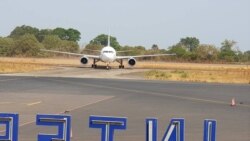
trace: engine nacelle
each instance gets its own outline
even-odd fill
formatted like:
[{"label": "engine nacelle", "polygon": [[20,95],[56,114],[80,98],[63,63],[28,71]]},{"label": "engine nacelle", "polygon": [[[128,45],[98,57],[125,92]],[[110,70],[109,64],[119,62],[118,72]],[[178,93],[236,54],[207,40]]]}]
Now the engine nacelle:
[{"label": "engine nacelle", "polygon": [[136,64],[136,60],[134,58],[130,58],[129,60],[128,58],[128,63],[130,66],[134,66]]},{"label": "engine nacelle", "polygon": [[87,64],[88,62],[88,58],[86,57],[82,57],[80,61],[82,64]]}]

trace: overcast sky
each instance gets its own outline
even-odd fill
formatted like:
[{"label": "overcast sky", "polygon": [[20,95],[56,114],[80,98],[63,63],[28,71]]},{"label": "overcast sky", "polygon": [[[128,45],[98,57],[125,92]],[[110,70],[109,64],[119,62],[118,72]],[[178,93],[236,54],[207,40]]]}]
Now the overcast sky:
[{"label": "overcast sky", "polygon": [[226,39],[238,41],[237,46],[243,51],[250,50],[250,0],[39,0],[1,0],[0,7],[1,18],[0,23],[0,36],[7,36],[17,26],[24,25],[28,25],[40,28],[54,28],[58,27],[69,28],[75,28],[82,33],[80,44],[87,43],[96,36],[103,33],[107,34],[110,28],[112,36],[117,37],[118,41],[121,45],[132,45],[130,46],[141,45],[150,48],[153,44],[157,44],[161,48],[167,48],[172,45],[177,43],[180,39],[188,36],[197,37],[201,43],[208,44],[213,44],[220,47],[220,43]]}]

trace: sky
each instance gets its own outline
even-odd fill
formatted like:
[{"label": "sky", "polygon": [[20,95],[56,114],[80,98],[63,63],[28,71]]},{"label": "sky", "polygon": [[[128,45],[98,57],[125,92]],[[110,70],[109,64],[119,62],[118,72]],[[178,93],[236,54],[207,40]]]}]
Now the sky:
[{"label": "sky", "polygon": [[41,29],[52,29],[57,27],[70,28],[75,28],[81,32],[81,39],[79,44],[86,44],[91,40],[100,34],[108,34],[110,30],[111,36],[115,36],[120,44],[134,46],[141,45],[150,48],[153,44],[157,44],[161,48],[165,49],[179,42],[181,38],[190,37],[195,37],[199,39],[201,44],[211,44],[220,47],[222,42],[226,39],[236,41],[241,51],[245,51],[250,50],[250,0],[38,0],[1,0],[0,7],[1,18],[0,23],[0,36],[4,37],[9,35],[12,30],[17,26],[26,25],[32,26]]}]

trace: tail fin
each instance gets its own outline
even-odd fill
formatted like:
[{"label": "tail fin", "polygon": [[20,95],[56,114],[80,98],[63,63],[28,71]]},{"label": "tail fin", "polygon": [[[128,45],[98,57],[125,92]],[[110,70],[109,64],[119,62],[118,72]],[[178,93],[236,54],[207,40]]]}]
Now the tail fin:
[{"label": "tail fin", "polygon": [[110,46],[110,33],[109,31],[108,40],[108,46]]}]

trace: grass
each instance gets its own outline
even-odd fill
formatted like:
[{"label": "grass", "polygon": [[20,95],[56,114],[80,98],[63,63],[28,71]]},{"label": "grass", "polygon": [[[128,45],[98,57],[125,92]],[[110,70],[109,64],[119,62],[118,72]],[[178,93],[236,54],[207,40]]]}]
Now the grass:
[{"label": "grass", "polygon": [[[162,73],[166,73],[172,76],[166,79],[163,80],[185,81],[203,82],[207,82],[228,83],[239,83],[250,84],[250,69],[249,65],[241,64],[236,64],[238,65],[232,64],[213,64],[191,63],[184,63],[162,62],[141,62],[143,63],[138,63],[138,68],[150,69],[151,73],[144,73],[144,77],[148,79],[153,79],[162,80],[162,78],[156,77],[155,78],[153,73],[154,71],[153,69],[160,71],[155,74]],[[150,76],[147,74],[151,74]]]},{"label": "grass", "polygon": [[0,73],[9,73],[24,72],[28,72],[40,70],[49,69],[49,67],[48,66],[33,64],[20,64],[12,63],[0,62]]},{"label": "grass", "polygon": [[[147,79],[166,80],[186,81],[205,82],[233,83],[241,83],[250,84],[250,67],[247,65],[218,64],[212,64],[190,63],[184,63],[162,62],[142,62],[138,61],[135,68],[142,69],[149,69],[149,71],[145,72],[143,76]],[[0,57],[0,73],[28,72],[46,69],[49,69],[55,66],[79,66],[80,64],[79,58],[20,58]],[[112,66],[118,66],[118,63],[113,63]],[[101,65],[106,65],[103,63],[97,63]],[[125,60],[124,62],[125,66],[126,64]]]},{"label": "grass", "polygon": [[[164,80],[183,81],[202,82],[208,82],[227,83],[241,83],[250,84],[250,72],[246,73],[245,71],[240,71],[236,72],[234,69],[234,71],[224,70],[218,71],[214,71],[208,70],[210,71],[191,70],[184,70],[186,71],[180,70],[171,70],[151,70],[149,71],[144,73],[144,77],[148,79],[160,80]],[[159,77],[159,74],[162,74],[164,76],[164,74],[166,74],[171,77],[162,77],[164,78]]]}]

